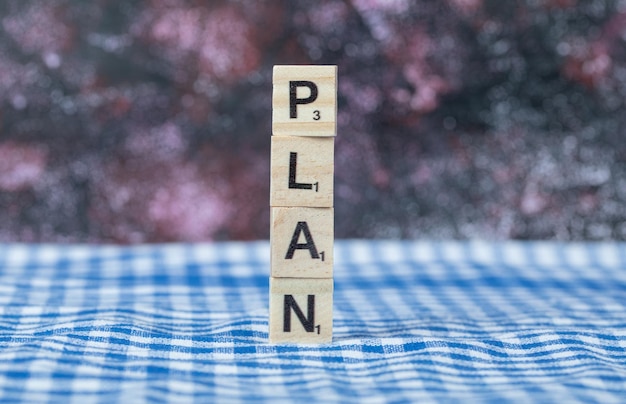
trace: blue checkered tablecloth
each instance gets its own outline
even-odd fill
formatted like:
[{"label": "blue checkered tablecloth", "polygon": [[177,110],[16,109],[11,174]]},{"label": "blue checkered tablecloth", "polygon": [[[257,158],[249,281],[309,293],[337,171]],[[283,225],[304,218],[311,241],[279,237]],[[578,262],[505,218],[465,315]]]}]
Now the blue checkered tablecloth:
[{"label": "blue checkered tablecloth", "polygon": [[0,245],[0,402],[35,402],[86,403],[283,401],[350,402],[508,401],[521,402],[626,402],[626,244],[602,244],[338,241],[335,249],[334,342],[327,345],[268,345],[268,300],[269,246],[267,242],[123,247],[101,246]]}]

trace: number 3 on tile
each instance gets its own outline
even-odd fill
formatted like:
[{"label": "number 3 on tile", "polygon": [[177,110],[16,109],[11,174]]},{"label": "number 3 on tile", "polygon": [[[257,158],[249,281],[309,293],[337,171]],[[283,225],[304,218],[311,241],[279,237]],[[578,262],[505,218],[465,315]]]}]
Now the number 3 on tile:
[{"label": "number 3 on tile", "polygon": [[321,114],[319,110],[314,110],[313,113],[313,120],[317,121],[321,119]]}]

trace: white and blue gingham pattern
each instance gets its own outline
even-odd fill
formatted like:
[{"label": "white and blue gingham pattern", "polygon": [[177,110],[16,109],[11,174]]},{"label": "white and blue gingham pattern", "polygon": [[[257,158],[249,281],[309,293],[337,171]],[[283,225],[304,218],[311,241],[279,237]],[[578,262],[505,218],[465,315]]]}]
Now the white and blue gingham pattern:
[{"label": "white and blue gingham pattern", "polygon": [[327,345],[271,345],[267,343],[269,254],[268,242],[126,247],[0,245],[0,402],[215,402],[259,401],[412,402],[476,400],[491,402],[623,402],[626,397],[626,244],[601,244],[341,241],[335,247],[334,342]]}]

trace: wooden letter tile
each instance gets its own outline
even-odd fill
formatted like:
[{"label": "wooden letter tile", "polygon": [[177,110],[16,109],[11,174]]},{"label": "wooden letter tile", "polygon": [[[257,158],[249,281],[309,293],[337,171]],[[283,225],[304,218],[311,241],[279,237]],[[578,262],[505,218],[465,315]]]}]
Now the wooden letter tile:
[{"label": "wooden letter tile", "polygon": [[275,66],[273,72],[273,112],[272,131],[274,135],[309,136],[336,136],[336,121],[337,109],[336,105],[337,83],[337,66],[317,66]]},{"label": "wooden letter tile", "polygon": [[270,195],[270,206],[333,207],[334,149],[334,138],[278,136],[271,136],[271,172]]},{"label": "wooden letter tile", "polygon": [[334,208],[281,207],[272,209],[270,243],[271,247],[271,276],[279,278],[331,278],[333,274],[334,213]]},{"label": "wooden letter tile", "polygon": [[327,343],[332,341],[333,279],[306,279],[270,278],[269,329],[269,340],[273,343]]}]

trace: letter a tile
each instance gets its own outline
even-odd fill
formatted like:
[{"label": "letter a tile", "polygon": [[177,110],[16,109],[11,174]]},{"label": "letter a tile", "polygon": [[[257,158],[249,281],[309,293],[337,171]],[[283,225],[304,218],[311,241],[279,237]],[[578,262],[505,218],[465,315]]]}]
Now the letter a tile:
[{"label": "letter a tile", "polygon": [[271,276],[279,278],[331,278],[333,274],[334,212],[334,208],[318,208],[282,207],[280,208],[272,208],[270,243],[271,247]]},{"label": "letter a tile", "polygon": [[272,131],[274,135],[307,136],[336,136],[336,121],[337,109],[336,105],[337,83],[337,66],[324,66],[320,65],[310,66],[275,66],[273,72],[273,110]]},{"label": "letter a tile", "polygon": [[333,279],[304,279],[270,278],[270,288],[269,339],[271,343],[327,343],[332,341]]},{"label": "letter a tile", "polygon": [[270,206],[333,207],[334,149],[334,138],[279,136],[272,136],[271,143],[271,161]]}]

